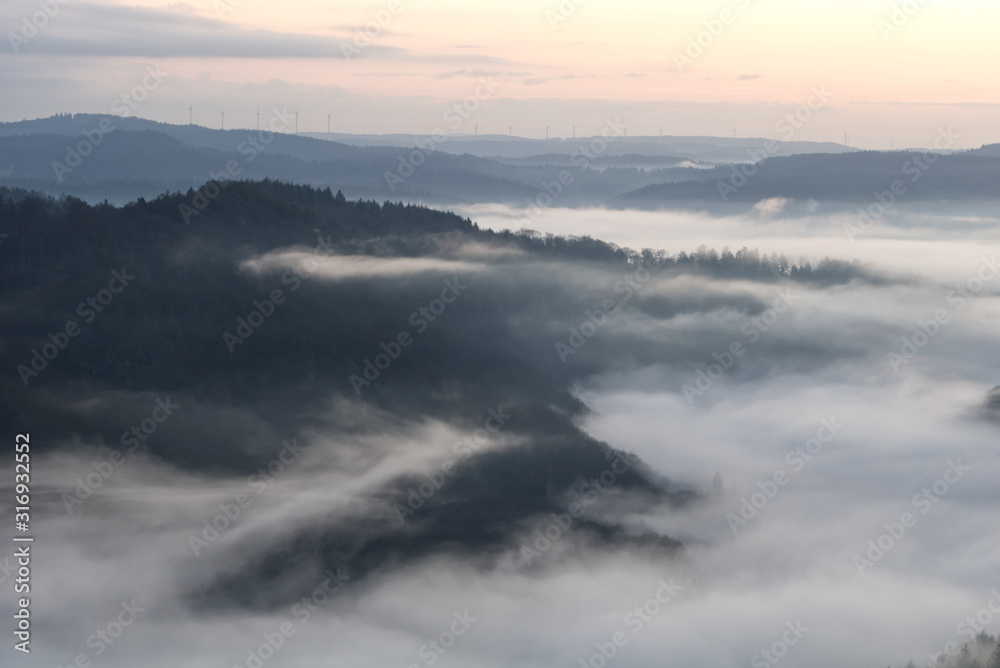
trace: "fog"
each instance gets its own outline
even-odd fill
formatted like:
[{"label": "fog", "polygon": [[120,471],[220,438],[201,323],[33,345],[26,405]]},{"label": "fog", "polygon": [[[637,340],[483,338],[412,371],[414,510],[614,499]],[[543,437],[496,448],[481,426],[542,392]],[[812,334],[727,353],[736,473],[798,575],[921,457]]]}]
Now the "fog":
[{"label": "fog", "polygon": [[814,262],[826,256],[877,263],[880,267],[949,281],[964,279],[979,262],[982,255],[995,252],[1000,238],[999,218],[994,207],[956,203],[961,215],[950,215],[926,206],[901,204],[867,226],[859,225],[859,207],[815,202],[789,202],[777,213],[763,208],[764,202],[746,208],[743,214],[714,214],[668,210],[657,212],[592,209],[538,208],[513,208],[496,204],[452,207],[455,212],[471,218],[487,229],[530,229],[564,236],[589,236],[632,248],[650,248],[692,252],[702,244],[720,251],[726,246],[735,251],[741,247],[757,248],[762,252],[784,254],[793,262],[804,256]]},{"label": "fog", "polygon": [[[444,548],[355,574],[313,609],[269,598],[269,586],[312,593],[328,579],[326,568],[308,560],[281,579],[269,580],[268,554],[297,546],[296,537],[319,529],[396,537],[420,522],[400,523],[390,494],[401,478],[437,470],[473,430],[458,416],[397,412],[341,392],[322,399],[319,420],[274,440],[295,440],[295,455],[262,477],[180,467],[146,447],[130,455],[87,499],[67,505],[66,495],[107,456],[107,445],[97,438],[66,438],[39,461],[36,613],[44,622],[35,659],[42,665],[69,665],[79,653],[101,666],[239,667],[287,622],[293,631],[260,663],[273,666],[594,666],[862,666],[928,664],[928,654],[973,639],[960,624],[990,605],[1000,569],[996,509],[1000,501],[998,424],[983,407],[988,390],[1000,383],[998,270],[991,269],[1000,231],[990,211],[953,218],[902,210],[850,240],[844,230],[857,216],[832,210],[795,215],[798,204],[768,202],[737,215],[546,209],[539,216],[489,205],[456,211],[486,229],[527,228],[559,235],[588,235],[636,249],[754,248],[816,263],[826,257],[867,263],[882,280],[767,282],[692,273],[657,273],[626,308],[609,319],[561,366],[552,348],[588,315],[499,315],[530,361],[536,342],[587,409],[572,418],[584,434],[635,455],[674,487],[698,492],[691,503],[667,504],[614,485],[582,510],[587,519],[619,523],[632,537],[651,532],[681,541],[683,549],[670,553],[593,544],[590,534],[570,526],[546,547],[537,535],[558,519],[528,516],[503,545],[470,553]],[[351,281],[433,282],[453,273],[524,294],[584,293],[599,302],[613,293],[617,274],[570,262],[542,262],[510,249],[445,242],[428,258],[325,258],[312,278],[321,288]],[[308,252],[292,247],[244,260],[241,268],[257,280],[301,263]],[[107,627],[132,600],[144,611],[99,656],[91,634]],[[532,438],[532,426],[492,433],[480,453],[514,453]],[[251,499],[214,539],[202,531],[242,495]],[[234,580],[238,590],[220,609],[206,594]],[[259,430],[249,415],[228,414],[224,430]],[[594,658],[619,632],[624,639],[611,659]],[[437,638],[445,652],[428,651],[428,640]],[[1000,631],[991,612],[987,632]]]}]

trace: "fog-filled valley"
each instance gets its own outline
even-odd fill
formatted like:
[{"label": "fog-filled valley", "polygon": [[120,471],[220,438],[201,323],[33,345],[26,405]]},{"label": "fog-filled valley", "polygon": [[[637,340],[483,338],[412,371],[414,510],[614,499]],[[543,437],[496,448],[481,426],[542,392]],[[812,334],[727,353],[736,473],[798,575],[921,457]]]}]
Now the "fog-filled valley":
[{"label": "fog-filled valley", "polygon": [[857,2],[719,0],[507,0],[503,3],[393,0],[8,0],[0,3],[0,512],[0,668],[1000,668],[1000,172],[999,3],[978,0]]},{"label": "fog-filled valley", "polygon": [[[107,665],[248,665],[276,632],[284,640],[272,653],[281,666],[320,666],[332,650],[349,665],[599,665],[611,651],[622,665],[653,665],[666,656],[681,665],[770,665],[780,652],[793,665],[888,665],[990,662],[994,633],[997,477],[997,318],[996,220],[990,208],[967,206],[961,217],[900,208],[853,233],[857,217],[790,200],[760,202],[737,214],[509,208],[482,204],[450,214],[412,206],[348,200],[338,192],[267,182],[226,182],[117,207],[5,190],[2,195],[5,338],[5,422],[33,425],[39,541],[37,604],[61,634],[35,650],[55,665],[82,653]],[[112,643],[94,635],[126,605],[141,608],[137,622]],[[199,192],[211,198],[187,223],[184,210]]]}]

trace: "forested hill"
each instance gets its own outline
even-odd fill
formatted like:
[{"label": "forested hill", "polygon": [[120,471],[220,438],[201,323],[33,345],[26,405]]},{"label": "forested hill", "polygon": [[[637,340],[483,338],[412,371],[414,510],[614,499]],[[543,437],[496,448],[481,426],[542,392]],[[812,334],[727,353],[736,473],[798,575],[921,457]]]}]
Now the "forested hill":
[{"label": "forested hill", "polygon": [[[559,185],[558,206],[598,205],[611,197],[646,185],[685,178],[696,178],[703,170],[678,165],[682,159],[659,156],[653,164],[596,162],[611,152],[606,148],[594,155],[585,139],[576,142],[574,164],[565,165],[567,156],[556,156],[522,165],[444,150],[450,140],[432,141],[396,146],[355,146],[298,135],[262,130],[212,130],[200,127],[159,124],[138,119],[80,115],[0,126],[0,186],[33,189],[54,195],[69,194],[92,202],[107,199],[120,204],[139,197],[151,198],[164,191],[192,188],[228,169],[228,179],[274,179],[342,190],[348,197],[432,202],[437,204],[483,202],[524,203],[546,191],[543,184],[555,182]],[[572,175],[572,183],[558,183],[561,171]]]},{"label": "forested hill", "polygon": [[[248,563],[219,552],[220,564],[246,563],[235,575],[229,567],[206,571],[207,588],[190,594],[206,604],[270,606],[302,596],[295,581],[303,560],[329,568],[348,566],[354,578],[431,554],[448,552],[484,559],[510,543],[528,520],[566,511],[566,496],[626,455],[578,430],[573,420],[584,409],[568,390],[573,380],[609,362],[599,354],[586,363],[566,365],[555,355],[546,316],[576,320],[592,300],[557,279],[567,270],[561,259],[579,258],[585,271],[605,273],[612,284],[644,258],[589,239],[556,244],[533,237],[487,233],[459,216],[410,205],[347,200],[341,193],[267,181],[226,183],[202,189],[208,203],[186,224],[181,209],[196,202],[199,192],[176,193],[117,207],[0,189],[0,290],[6,323],[0,345],[0,415],[5,425],[29,425],[39,452],[83,440],[121,449],[141,446],[147,456],[210,476],[248,475],[277,457],[285,442],[316,429],[330,435],[335,450],[338,436],[380,432],[402,423],[448,424],[471,434],[498,421],[512,447],[466,450],[433,499],[411,498],[411,490],[427,481],[414,470],[371,492],[380,499],[369,514],[333,525],[318,523],[301,527],[282,545],[256,548],[263,553]],[[693,496],[639,462],[618,466],[616,489],[643,504],[683,504]],[[580,519],[575,526],[601,550],[629,546],[671,553],[679,544],[667,535],[632,535],[614,523]],[[129,433],[159,402],[180,408],[142,444]],[[285,578],[288,587],[265,587]]]},{"label": "forested hill", "polygon": [[650,209],[675,207],[684,203],[700,202],[705,204],[729,202],[755,203],[765,199],[779,197],[798,200],[850,203],[866,203],[874,200],[876,193],[890,190],[897,181],[897,199],[908,201],[951,200],[1000,200],[1000,155],[983,150],[948,155],[909,151],[878,152],[870,151],[836,155],[820,154],[767,158],[759,163],[719,166],[696,181],[651,185],[612,199],[611,204],[616,207]]},{"label": "forested hill", "polygon": [[[815,267],[748,250],[630,251],[598,240],[483,230],[466,218],[413,205],[348,200],[338,191],[266,181],[214,183],[118,207],[0,189],[0,288],[6,324],[0,347],[0,415],[6,425],[29,424],[41,450],[77,441],[140,446],[153,458],[207,475],[247,475],[276,457],[286,439],[318,429],[331,438],[404,424],[448,424],[472,434],[494,415],[501,416],[506,447],[470,451],[401,532],[398,514],[425,478],[409,473],[374,491],[382,510],[334,524],[311,524],[225,578],[209,572],[207,589],[191,594],[212,604],[272,605],[301,596],[294,579],[303,558],[330,568],[346,564],[358,576],[428,554],[450,552],[487,561],[512,543],[527,521],[567,511],[567,499],[627,454],[582,432],[577,421],[588,410],[570,391],[583,380],[609,370],[664,364],[686,374],[724,343],[701,335],[665,346],[628,322],[663,322],[733,307],[758,316],[774,303],[774,291],[805,280],[815,290],[854,281],[889,281],[861,264],[827,261]],[[615,488],[638,508],[685,504],[696,497],[695,491],[632,459]],[[665,556],[680,547],[672,537],[629,530],[617,521],[579,520],[577,527],[596,549],[648,549]],[[669,290],[671,278],[691,273],[770,284],[758,291]],[[142,445],[128,431],[165,400],[182,407]],[[779,341],[759,343],[757,353],[766,369],[773,355],[788,355]],[[812,363],[831,357],[818,343],[797,351]]]},{"label": "forested hill", "polygon": [[[421,303],[440,291],[441,279],[480,280],[476,292],[463,300],[465,314],[436,325],[441,336],[419,342],[428,351],[395,364],[399,383],[378,383],[363,393],[368,402],[403,414],[409,411],[466,419],[501,396],[546,414],[545,406],[562,406],[568,416],[580,408],[567,392],[574,382],[609,365],[659,361],[666,352],[647,343],[597,350],[569,366],[553,353],[554,331],[567,330],[612,293],[628,295],[629,307],[655,318],[717,307],[714,301],[641,294],[627,278],[643,267],[655,266],[660,279],[680,273],[769,282],[802,281],[825,287],[857,280],[879,283],[886,279],[862,264],[827,260],[813,266],[744,248],[734,253],[701,248],[694,252],[633,251],[587,237],[562,238],[534,233],[484,230],[468,219],[416,205],[347,200],[340,192],[264,181],[210,183],[199,189],[116,206],[0,189],[0,284],[8,325],[0,351],[11,410],[23,416],[51,405],[39,397],[68,383],[92,383],[105,390],[153,391],[164,389],[224,400],[243,393],[279,422],[333,396],[358,397],[349,378],[361,372],[381,340],[394,335]],[[276,289],[295,296],[280,313],[237,344],[223,336]],[[46,361],[35,356],[72,319],[87,325],[64,353]],[[320,281],[299,263],[270,270],[263,258],[294,251],[327,267],[331,275]],[[136,277],[109,307],[85,305],[111,281],[114,271]],[[238,448],[225,456],[205,455],[217,466],[245,466],[259,455],[253,448]],[[464,400],[446,405],[432,399],[433,393],[463,386]],[[191,461],[198,449],[183,441],[166,453],[177,461]],[[607,282],[607,288],[581,291],[574,274]],[[766,309],[765,302],[750,298],[740,303],[752,312]],[[78,424],[67,415],[46,422],[55,428]],[[533,325],[513,330],[511,322],[524,318]],[[220,438],[227,442],[241,437],[235,431]],[[689,359],[685,350],[677,350],[677,360]]]},{"label": "forested hill", "polygon": [[65,116],[0,126],[0,186],[36,190],[57,196],[65,194],[96,202],[106,199],[118,203],[198,186],[208,179],[271,179],[340,190],[349,198],[424,202],[437,206],[498,202],[520,208],[533,206],[572,207],[605,206],[642,209],[696,208],[727,213],[775,196],[800,201],[813,200],[847,208],[873,201],[876,193],[890,190],[895,182],[907,202],[995,200],[1000,198],[1000,156],[995,145],[964,152],[866,151],[781,155],[787,148],[779,142],[746,148],[733,163],[697,163],[665,152],[649,155],[628,152],[644,148],[617,137],[539,142],[539,153],[512,157],[485,157],[455,152],[464,139],[412,139],[420,144],[393,146],[359,146],[280,132],[212,129],[92,115]]}]

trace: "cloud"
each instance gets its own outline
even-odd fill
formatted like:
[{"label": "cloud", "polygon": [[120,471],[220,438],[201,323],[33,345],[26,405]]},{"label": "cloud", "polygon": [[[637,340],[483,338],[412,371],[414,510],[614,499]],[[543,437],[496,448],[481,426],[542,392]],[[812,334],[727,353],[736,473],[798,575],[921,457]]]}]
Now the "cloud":
[{"label": "cloud", "polygon": [[463,77],[473,78],[486,77],[506,77],[523,76],[527,73],[509,71],[477,69],[461,69],[444,72],[434,75],[434,78],[441,79],[447,79]]},{"label": "cloud", "polygon": [[354,278],[401,277],[417,274],[435,273],[444,274],[466,274],[479,271],[483,267],[473,263],[424,257],[410,258],[376,258],[364,256],[318,256],[308,250],[282,250],[242,262],[241,268],[252,273],[260,274],[275,273],[290,269],[302,270],[316,277],[334,280]]},{"label": "cloud", "polygon": [[[24,53],[71,56],[155,58],[241,58],[252,59],[329,58],[345,61],[344,47],[354,47],[353,39],[309,34],[243,29],[213,16],[203,16],[192,13],[187,5],[156,8],[86,3],[73,3],[61,8],[59,17],[23,48]],[[352,59],[402,59],[429,62],[498,63],[506,60],[486,55],[414,53],[387,43],[376,41],[352,53]]]},{"label": "cloud", "polygon": [[[53,55],[108,57],[227,57],[261,59],[266,58],[343,58],[340,41],[321,36],[239,28],[219,19],[194,15],[187,12],[142,7],[114,6],[84,3],[68,5],[61,10],[59,20],[54,22],[25,48],[26,52]],[[382,44],[374,44],[363,50],[363,56],[376,58],[403,55],[405,50]]]},{"label": "cloud", "polygon": [[533,86],[540,85],[551,82],[587,78],[595,78],[596,75],[578,75],[569,74],[565,75],[544,77],[536,77],[528,78],[523,80],[524,85]]},{"label": "cloud", "polygon": [[743,74],[736,77],[737,80],[744,81],[753,80],[757,79],[762,78],[761,75],[753,74]]},{"label": "cloud", "polygon": [[763,218],[768,218],[780,215],[791,200],[783,197],[776,197],[763,200],[755,204],[752,208],[753,213]]},{"label": "cloud", "polygon": [[[142,252],[151,280],[124,307],[141,309],[143,321],[109,310],[90,346],[109,342],[118,360],[90,391],[86,376],[3,394],[18,420],[28,420],[41,444],[32,485],[40,522],[33,596],[52,632],[37,658],[53,665],[90,649],[86,640],[133,599],[145,610],[100,659],[109,667],[243,664],[285,622],[295,627],[273,656],[283,666],[308,666],[335,659],[356,667],[424,664],[429,640],[445,636],[448,662],[487,667],[581,665],[620,633],[629,641],[616,649],[621,665],[745,666],[796,628],[804,634],[784,652],[797,666],[896,665],[966,640],[961,624],[991,603],[996,574],[997,424],[978,417],[996,402],[995,333],[1000,290],[991,282],[960,303],[948,298],[957,283],[978,275],[984,248],[1000,241],[988,207],[970,208],[961,219],[910,213],[854,245],[838,244],[845,216],[775,216],[551,210],[533,226],[602,235],[695,253],[696,261],[638,276],[635,267],[598,258],[593,243],[557,241],[533,247],[507,237],[392,230],[371,240],[344,235],[342,254],[322,260],[329,280],[312,280],[269,316],[235,357],[219,354],[219,334],[278,284],[277,273],[302,264],[303,251],[275,243],[275,235],[312,237],[317,216],[288,208],[278,224],[266,214],[265,196],[254,200],[259,220],[246,211],[230,215],[225,193],[211,205],[220,227],[170,227],[161,214],[170,202],[132,206],[101,252]],[[698,246],[720,242],[784,253],[879,260],[885,274],[918,269],[916,280],[791,281],[697,266]],[[406,326],[409,313],[439,295],[442,271],[473,271],[470,287],[357,399],[347,381]],[[175,367],[180,340],[186,355],[204,345],[207,353],[170,380],[182,409],[110,476],[99,473],[123,429],[147,416],[162,382],[152,371]],[[600,475],[609,455],[628,450],[645,463],[640,476],[609,484],[569,527],[560,527],[577,484]],[[74,300],[37,298],[64,283],[45,277],[16,307],[45,318],[17,317],[22,329],[37,328],[40,340]],[[300,603],[342,564],[350,564],[348,584],[308,608]],[[498,408],[512,416],[474,455],[459,455]],[[898,374],[885,357],[920,330],[926,340]],[[101,484],[70,516],[61,496],[94,474]],[[78,253],[79,243],[47,244],[45,275]],[[248,449],[265,461],[241,470],[213,465]],[[564,365],[553,348],[575,329],[584,342]],[[860,574],[855,557],[872,551],[869,541],[890,545]],[[902,536],[883,538],[906,511],[919,519]],[[291,460],[280,460],[281,441],[296,438],[303,451]],[[713,382],[691,403],[682,386],[702,382],[699,371]],[[931,337],[927,321],[941,308],[952,317]],[[656,601],[664,579],[680,586],[674,599]],[[394,504],[406,505],[414,492],[415,513],[399,523]],[[698,497],[672,503],[671,490],[697,490]],[[682,538],[683,551],[665,548],[663,536]],[[137,242],[144,230],[155,240],[155,252]],[[793,306],[778,312],[773,305],[786,292]],[[600,314],[610,298],[622,302],[614,314]],[[456,613],[470,625],[456,637]],[[196,557],[192,536],[209,543]],[[526,564],[524,546],[540,552]],[[6,480],[0,499],[14,499]]]},{"label": "cloud", "polygon": [[183,14],[195,16],[199,15],[199,10],[194,6],[186,2],[174,2],[169,4],[164,5],[163,9]]}]

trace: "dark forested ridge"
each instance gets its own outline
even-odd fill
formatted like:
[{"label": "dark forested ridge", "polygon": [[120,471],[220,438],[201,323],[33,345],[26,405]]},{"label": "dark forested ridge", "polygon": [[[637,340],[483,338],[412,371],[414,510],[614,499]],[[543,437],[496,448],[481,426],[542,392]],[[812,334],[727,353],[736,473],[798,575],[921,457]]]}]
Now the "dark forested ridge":
[{"label": "dark forested ridge", "polygon": [[[469,457],[403,530],[394,515],[358,518],[357,523],[304,529],[289,554],[267,553],[238,573],[191,594],[214,602],[271,605],[267,596],[245,601],[248,580],[273,581],[296,574],[302,561],[349,567],[356,578],[385,563],[448,550],[487,555],[530,518],[563,511],[564,494],[607,469],[621,455],[577,430],[571,419],[583,409],[564,387],[568,372],[551,353],[551,340],[537,341],[528,350],[508,336],[508,317],[528,306],[513,285],[451,268],[412,275],[350,276],[341,281],[324,281],[301,269],[268,275],[240,271],[240,262],[278,248],[301,247],[317,254],[392,258],[446,255],[465,240],[506,238],[515,246],[543,248],[545,244],[531,238],[484,233],[468,220],[417,206],[346,200],[341,194],[270,182],[227,184],[189,226],[178,211],[196,193],[177,193],[118,207],[4,190],[0,196],[0,224],[7,235],[0,246],[0,282],[8,323],[2,345],[4,424],[31,424],[40,448],[75,435],[120,447],[131,441],[127,431],[162,397],[182,407],[146,446],[151,454],[179,466],[219,475],[251,472],[277,455],[283,441],[312,426],[348,433],[397,419],[428,417],[479,429],[491,412],[510,417],[504,433],[525,435],[524,445]],[[682,503],[692,497],[638,463],[621,476],[617,486],[659,503]],[[617,526],[585,521],[580,530],[597,544],[676,550],[676,542],[664,536],[628,536]],[[417,338],[377,381],[357,392],[349,376],[365,377],[365,365],[406,329]],[[447,280],[463,295],[424,336],[417,337],[423,325],[409,317],[441,294]],[[628,254],[602,243],[566,241],[560,252],[628,267]],[[415,475],[382,490],[386,508],[406,506],[410,488],[425,481]],[[368,427],[345,415],[330,425],[329,406],[348,401],[370,415]],[[267,320],[230,349],[223,334],[237,335],[258,308]],[[298,598],[295,586],[281,589],[281,597]]]},{"label": "dark forested ridge", "polygon": [[[46,368],[46,378],[87,378],[132,389],[143,389],[154,379],[167,386],[209,392],[224,376],[226,391],[246,387],[246,360],[262,355],[256,371],[297,380],[323,371],[329,378],[356,372],[354,359],[362,358],[375,328],[393,326],[389,304],[409,303],[404,295],[386,295],[386,313],[364,313],[363,304],[377,305],[383,288],[355,279],[350,290],[319,291],[316,282],[300,282],[311,299],[331,299],[330,308],[344,316],[326,322],[310,310],[305,297],[285,309],[289,320],[301,319],[290,331],[314,332],[297,344],[299,373],[290,365],[269,366],[270,346],[283,346],[287,334],[279,324],[262,329],[237,366],[219,353],[221,334],[257,296],[266,295],[267,280],[239,271],[240,262],[281,248],[296,247],[341,256],[404,257],[438,256],[447,259],[452,249],[473,240],[510,252],[528,253],[539,262],[580,262],[619,272],[656,264],[660,274],[702,272],[713,276],[767,281],[790,280],[835,284],[855,280],[878,282],[886,280],[859,263],[825,260],[816,267],[748,249],[718,252],[703,247],[694,252],[633,251],[587,237],[557,237],[538,233],[482,230],[469,219],[415,205],[348,200],[338,192],[266,181],[207,184],[204,188],[137,201],[121,207],[105,204],[92,206],[73,198],[56,199],[23,191],[0,190],[0,220],[7,235],[0,246],[0,285],[12,310],[14,329],[7,334],[5,353],[9,362],[45,341],[46,330],[62,325],[60,305],[70,316],[87,286],[100,287],[114,268],[128,267],[140,289],[123,293],[121,304],[101,315],[101,336],[82,335],[81,342]],[[562,395],[561,384],[570,379],[562,365],[552,367],[545,344],[534,364],[558,380],[540,385],[553,401]],[[592,304],[585,298],[557,295],[553,315],[570,319]],[[491,296],[512,311],[524,309],[506,293]],[[316,342],[319,335],[334,337],[336,355]],[[503,313],[481,314],[502,329]],[[136,326],[149,347],[137,347]],[[415,286],[395,285],[404,293],[411,293]],[[271,278],[280,287],[288,277]],[[200,195],[207,206],[198,209]]]},{"label": "dark forested ridge", "polygon": [[[524,438],[522,446],[470,456],[403,533],[396,530],[394,517],[359,518],[359,523],[309,529],[286,552],[262,555],[250,570],[216,582],[203,593],[213,600],[270,605],[274,600],[241,600],[248,578],[279,580],[294,571],[300,559],[350,565],[362,574],[390,561],[446,550],[488,555],[527,519],[564,510],[564,494],[603,471],[622,454],[580,432],[573,420],[586,409],[567,390],[574,382],[604,368],[661,362],[691,366],[689,343],[670,351],[638,339],[625,346],[595,339],[569,364],[555,346],[579,326],[608,305],[611,295],[625,308],[654,317],[719,308],[723,303],[711,295],[642,294],[641,280],[690,273],[773,282],[809,281],[817,285],[885,280],[861,265],[829,261],[814,267],[751,251],[636,252],[592,239],[482,230],[469,219],[413,205],[348,200],[339,192],[265,181],[216,183],[118,207],[11,190],[0,190],[0,284],[8,323],[1,349],[4,423],[37,425],[39,443],[50,444],[75,435],[116,446],[132,442],[124,431],[164,396],[185,407],[144,446],[152,455],[182,467],[223,475],[250,471],[275,456],[283,440],[310,427],[352,433],[365,428],[348,414],[363,411],[375,425],[386,419],[439,419],[475,430],[492,411],[511,416],[503,432]],[[650,503],[686,504],[695,496],[638,462],[617,483]],[[632,545],[670,551],[678,544],[666,536],[628,534],[621,526],[587,522],[583,526],[597,545]],[[327,277],[306,262],[273,271],[248,269],[246,263],[284,249],[330,265],[335,274]],[[415,340],[381,372],[371,362],[407,331]],[[403,479],[381,492],[387,506],[404,503],[419,477]],[[425,269],[368,271],[353,260],[389,262],[429,261]],[[439,318],[422,311],[445,287],[461,295]],[[585,290],[564,275],[572,265],[601,284]],[[738,299],[748,314],[763,312],[768,301],[745,294]],[[183,212],[201,193],[207,203],[186,225]],[[331,423],[329,406],[355,406]],[[337,277],[340,267],[357,268]]]}]

